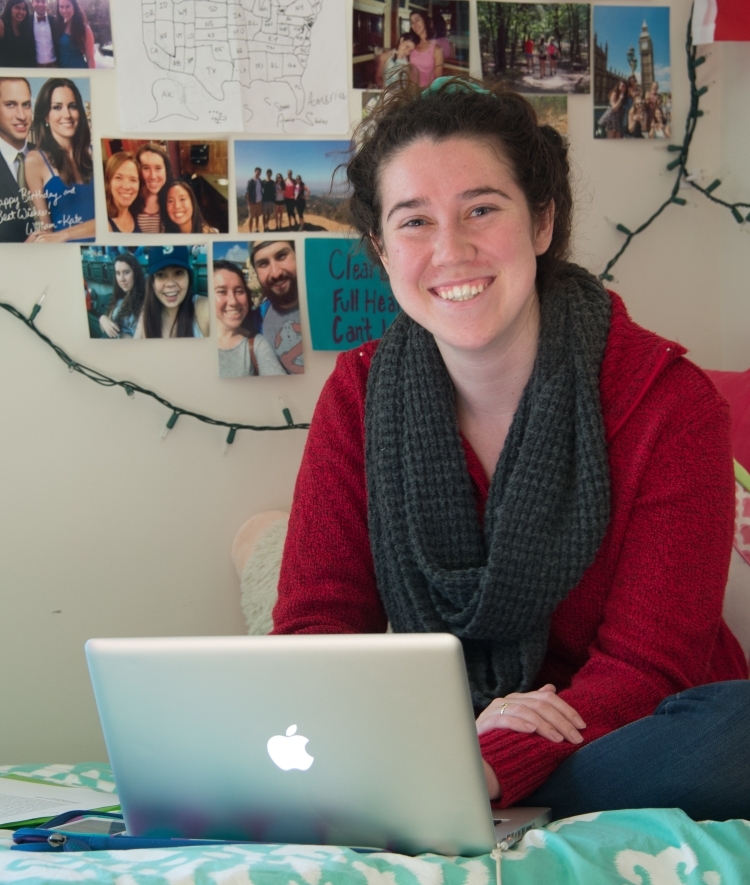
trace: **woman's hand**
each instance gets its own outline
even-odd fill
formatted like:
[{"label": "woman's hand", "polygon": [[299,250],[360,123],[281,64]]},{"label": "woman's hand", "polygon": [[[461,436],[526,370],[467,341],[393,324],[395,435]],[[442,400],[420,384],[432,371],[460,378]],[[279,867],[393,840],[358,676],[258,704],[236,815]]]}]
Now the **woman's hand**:
[{"label": "woman's hand", "polygon": [[480,715],[476,721],[477,733],[480,735],[495,728],[503,728],[522,733],[536,733],[550,741],[558,743],[565,740],[578,745],[584,739],[578,730],[586,727],[584,722],[575,710],[557,695],[555,686],[548,684],[538,690],[524,693],[513,693],[503,698],[495,699]]},{"label": "woman's hand", "polygon": [[116,322],[106,315],[99,316],[99,322],[101,329],[108,338],[117,338],[120,332],[120,328]]}]

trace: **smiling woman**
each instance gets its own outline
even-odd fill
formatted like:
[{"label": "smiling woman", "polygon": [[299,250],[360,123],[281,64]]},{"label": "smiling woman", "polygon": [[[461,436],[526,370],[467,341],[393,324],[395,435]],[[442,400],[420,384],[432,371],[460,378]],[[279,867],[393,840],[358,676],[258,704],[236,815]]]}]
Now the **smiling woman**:
[{"label": "smiling woman", "polygon": [[146,289],[143,307],[134,338],[205,338],[209,333],[208,297],[196,295],[194,284],[194,273],[189,250],[184,246],[149,246]]},{"label": "smiling woman", "polygon": [[677,806],[699,820],[750,814],[750,762],[744,748],[750,716],[750,684],[743,652],[721,616],[731,546],[734,502],[728,417],[724,403],[705,376],[684,358],[684,349],[636,326],[620,300],[583,269],[567,262],[572,206],[566,143],[520,95],[444,77],[423,92],[408,82],[390,88],[355,136],[356,151],[349,162],[350,216],[374,260],[383,263],[402,311],[381,340],[342,354],[317,403],[295,492],[274,614],[275,632],[376,632],[452,632],[462,641],[490,798],[551,807],[555,817],[616,808]]},{"label": "smiling woman", "polygon": [[137,220],[131,212],[131,208],[139,193],[140,182],[137,164],[133,155],[126,151],[120,151],[111,156],[105,168],[105,190],[109,227],[110,231],[120,233],[141,233]]},{"label": "smiling woman", "polygon": [[27,186],[35,209],[36,218],[26,242],[42,242],[91,241],[95,234],[93,168],[92,162],[90,129],[81,93],[73,80],[65,78],[52,78],[45,82],[39,92],[35,103],[31,139],[36,146],[28,155],[25,165]]},{"label": "smiling woman", "polygon": [[211,227],[204,221],[199,208],[196,196],[188,183],[175,181],[164,186],[159,193],[159,200],[165,232],[172,233],[217,233],[216,229]]}]

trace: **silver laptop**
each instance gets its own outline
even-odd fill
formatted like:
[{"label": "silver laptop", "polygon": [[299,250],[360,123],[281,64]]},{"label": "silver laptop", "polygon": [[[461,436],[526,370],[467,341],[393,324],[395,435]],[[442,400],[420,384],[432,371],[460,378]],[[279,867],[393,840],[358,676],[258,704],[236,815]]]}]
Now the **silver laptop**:
[{"label": "silver laptop", "polygon": [[493,812],[488,799],[461,644],[449,634],[93,639],[85,647],[100,719],[129,835],[237,839],[263,842],[371,846],[409,854],[479,855],[520,838],[527,829],[547,823],[546,809],[523,808]]}]

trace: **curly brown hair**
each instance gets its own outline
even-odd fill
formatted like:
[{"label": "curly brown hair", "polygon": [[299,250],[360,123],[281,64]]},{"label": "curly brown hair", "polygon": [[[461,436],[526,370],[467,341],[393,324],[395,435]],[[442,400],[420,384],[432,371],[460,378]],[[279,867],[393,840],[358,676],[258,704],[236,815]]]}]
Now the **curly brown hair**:
[{"label": "curly brown hair", "polygon": [[525,98],[499,84],[488,85],[466,78],[451,77],[432,88],[422,91],[419,86],[410,82],[398,82],[387,88],[371,114],[363,120],[355,132],[353,153],[346,165],[346,173],[351,191],[348,207],[351,224],[361,235],[370,257],[377,263],[381,261],[376,245],[382,236],[380,178],[384,168],[397,152],[421,138],[438,142],[455,137],[483,140],[498,150],[526,199],[533,218],[538,222],[554,206],[554,223],[551,243],[545,253],[537,257],[537,288],[543,288],[569,257],[573,208],[566,143],[553,127],[539,124],[535,110]]}]

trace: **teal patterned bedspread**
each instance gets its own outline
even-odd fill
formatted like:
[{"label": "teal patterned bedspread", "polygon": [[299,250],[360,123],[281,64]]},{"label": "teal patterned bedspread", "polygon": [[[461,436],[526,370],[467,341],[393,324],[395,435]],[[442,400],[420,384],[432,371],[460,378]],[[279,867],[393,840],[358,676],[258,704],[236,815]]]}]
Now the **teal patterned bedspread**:
[{"label": "teal patterned bedspread", "polygon": [[[47,855],[8,851],[11,833],[0,830],[0,882],[16,885],[47,885],[51,883],[76,883],[118,885],[496,885],[496,862],[490,857],[469,858],[426,855],[411,857],[385,853],[362,855],[343,848],[316,846],[230,846],[217,849],[194,848],[74,853]],[[634,811],[605,812],[566,819],[531,832],[502,858],[502,885],[718,885],[747,885],[750,881],[750,821],[695,823],[678,811],[666,808]],[[114,786],[108,765],[86,763],[77,765],[50,765],[0,766],[0,776],[10,774],[112,792]]]}]

